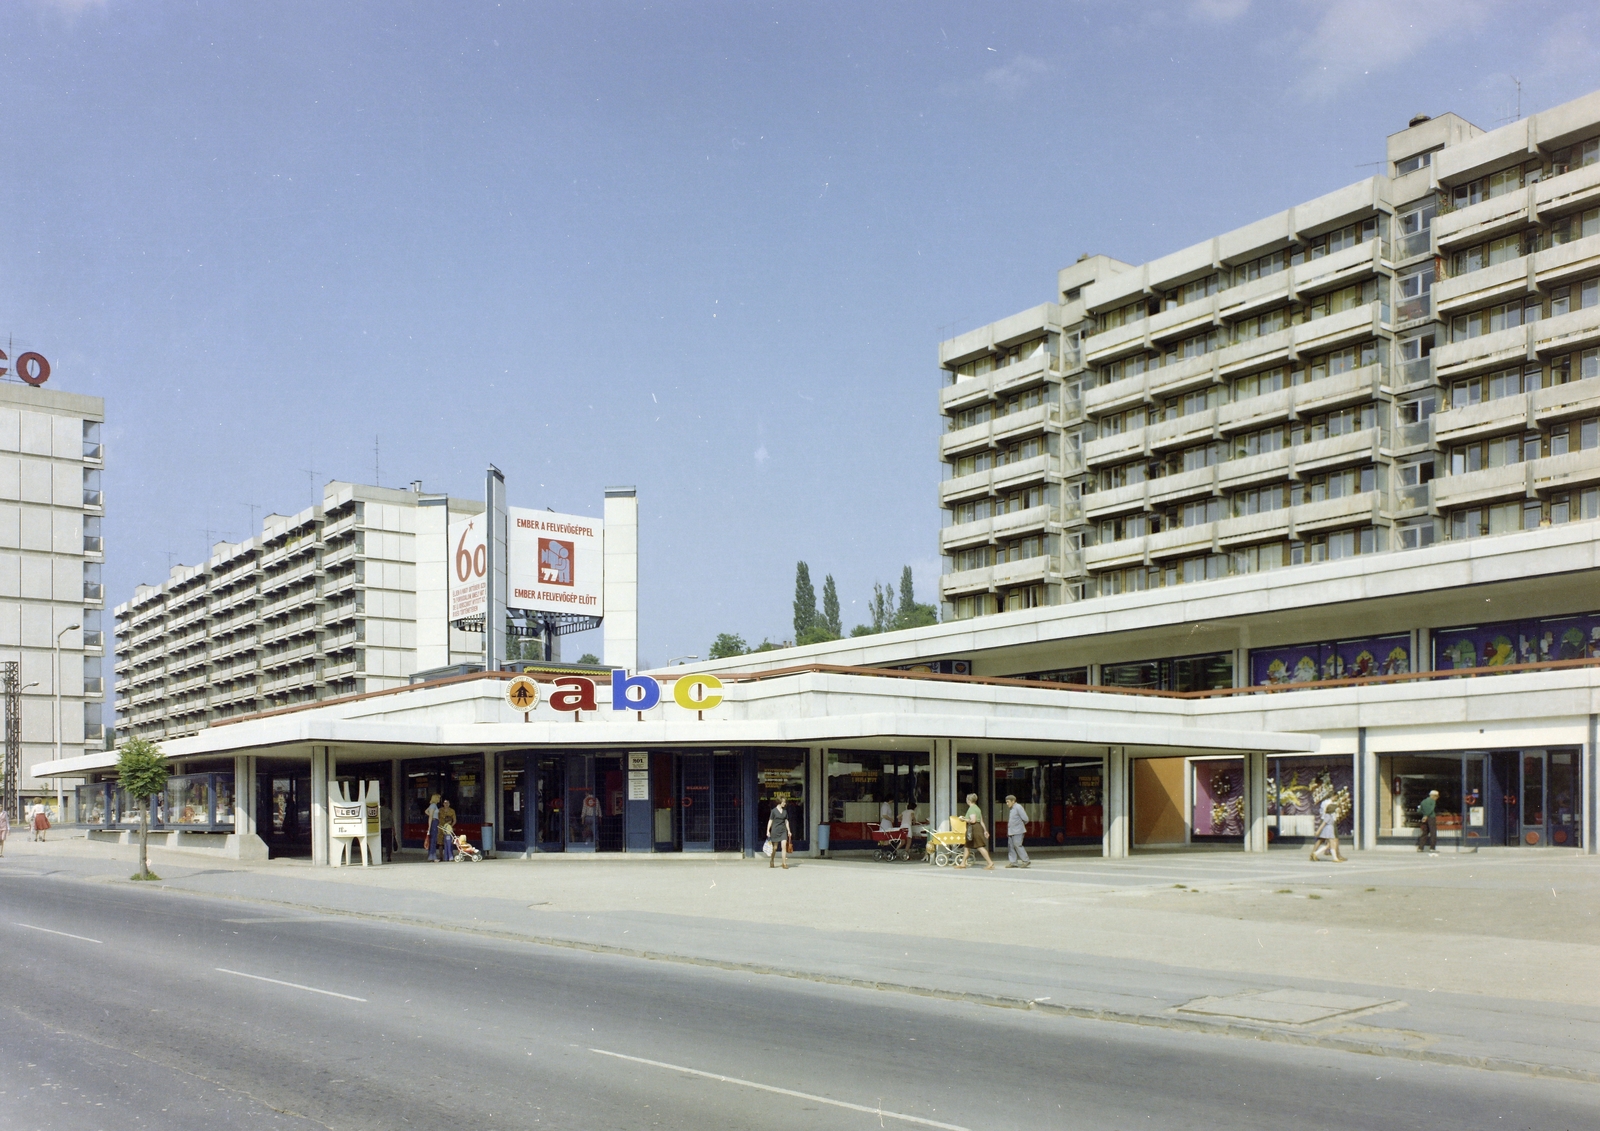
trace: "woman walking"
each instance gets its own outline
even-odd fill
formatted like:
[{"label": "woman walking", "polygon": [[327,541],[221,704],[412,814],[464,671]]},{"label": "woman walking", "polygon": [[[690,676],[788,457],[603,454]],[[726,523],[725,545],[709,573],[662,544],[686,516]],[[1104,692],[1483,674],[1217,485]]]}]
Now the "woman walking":
[{"label": "woman walking", "polygon": [[1329,859],[1335,862],[1346,862],[1346,858],[1340,854],[1337,827],[1338,814],[1333,797],[1322,802],[1316,841],[1310,855],[1311,862],[1315,862],[1326,849],[1330,853]]},{"label": "woman walking", "polygon": [[978,795],[970,792],[967,796],[968,809],[965,816],[966,824],[966,845],[963,850],[962,858],[957,867],[964,868],[968,866],[970,852],[975,848],[986,861],[985,870],[993,870],[994,864],[988,849],[988,833],[978,801]]},{"label": "woman walking", "polygon": [[46,833],[51,826],[45,807],[42,803],[36,803],[34,807],[32,826],[35,841],[42,842],[46,840]]},{"label": "woman walking", "polygon": [[425,837],[425,845],[427,852],[427,860],[434,863],[437,859],[437,853],[440,847],[439,840],[439,803],[441,799],[440,795],[436,793],[431,796],[429,805],[425,811],[428,819],[427,831]]}]

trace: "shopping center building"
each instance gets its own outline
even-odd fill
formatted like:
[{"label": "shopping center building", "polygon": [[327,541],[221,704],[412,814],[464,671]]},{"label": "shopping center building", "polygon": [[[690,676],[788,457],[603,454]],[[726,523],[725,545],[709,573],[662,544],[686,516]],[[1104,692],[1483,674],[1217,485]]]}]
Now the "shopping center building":
[{"label": "shopping center building", "polygon": [[[435,791],[451,798],[467,829],[518,851],[755,851],[767,807],[781,793],[803,814],[797,848],[862,849],[886,810],[938,824],[972,791],[996,817],[1008,792],[1026,807],[1030,844],[1119,855],[1142,849],[1303,845],[1325,800],[1357,849],[1409,848],[1417,841],[1419,802],[1437,789],[1442,847],[1596,850],[1600,643],[1600,93],[1486,133],[1453,116],[1417,120],[1388,139],[1386,172],[1141,266],[1092,255],[1061,271],[1052,301],[941,344],[943,624],[671,669],[662,681],[720,676],[721,705],[692,711],[667,694],[650,709],[613,709],[602,678],[592,708],[557,710],[553,671],[539,706],[523,712],[504,700],[502,673],[471,675],[229,719],[163,746],[181,773],[166,811],[195,818],[172,836],[236,851],[329,851],[318,810],[339,778],[374,780],[399,801],[406,838],[420,842],[420,808]],[[111,758],[91,755],[63,764],[77,776],[105,777]],[[114,836],[115,791],[104,789],[102,836]]]}]

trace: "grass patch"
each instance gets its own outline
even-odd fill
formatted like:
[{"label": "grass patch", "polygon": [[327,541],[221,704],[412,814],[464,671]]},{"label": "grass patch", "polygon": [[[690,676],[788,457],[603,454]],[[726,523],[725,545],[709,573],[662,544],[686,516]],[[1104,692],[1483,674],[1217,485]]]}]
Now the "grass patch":
[{"label": "grass patch", "polygon": [[1308,899],[1319,900],[1323,897],[1317,894],[1312,893],[1307,896]]},{"label": "grass patch", "polygon": [[1276,894],[1292,894],[1292,889],[1278,889]]},{"label": "grass patch", "polygon": [[132,875],[130,879],[134,881],[156,881],[161,880],[159,876],[152,872],[144,872]]},{"label": "grass patch", "polygon": [[1368,887],[1364,890],[1367,892],[1374,892],[1378,890],[1374,887]]},{"label": "grass patch", "polygon": [[1172,886],[1176,889],[1185,889],[1187,886],[1181,883],[1177,883]]}]

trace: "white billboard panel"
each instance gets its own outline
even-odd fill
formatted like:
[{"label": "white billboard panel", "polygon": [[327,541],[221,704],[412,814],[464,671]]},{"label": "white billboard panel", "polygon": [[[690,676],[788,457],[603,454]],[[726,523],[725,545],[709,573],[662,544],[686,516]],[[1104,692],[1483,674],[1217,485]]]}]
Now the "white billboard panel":
[{"label": "white billboard panel", "polygon": [[486,531],[487,516],[480,515],[448,524],[449,580],[449,620],[453,622],[486,616],[488,595]]},{"label": "white billboard panel", "polygon": [[598,616],[603,615],[604,540],[603,522],[594,518],[519,508],[508,508],[508,608],[552,612],[564,612]]}]

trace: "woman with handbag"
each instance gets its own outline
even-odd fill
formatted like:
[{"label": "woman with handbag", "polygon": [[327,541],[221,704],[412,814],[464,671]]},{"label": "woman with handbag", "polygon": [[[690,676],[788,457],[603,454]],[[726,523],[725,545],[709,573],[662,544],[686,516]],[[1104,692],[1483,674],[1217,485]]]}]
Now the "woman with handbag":
[{"label": "woman with handbag", "polygon": [[788,856],[790,849],[790,833],[788,816],[784,799],[780,796],[770,814],[767,835],[771,848],[769,856],[769,868],[775,867],[781,852],[782,856],[782,868],[789,869]]},{"label": "woman with handbag", "polygon": [[35,841],[42,842],[46,840],[45,834],[51,826],[43,803],[36,803],[34,807],[32,826]]},{"label": "woman with handbag", "polygon": [[970,792],[967,796],[968,809],[965,815],[966,827],[966,844],[963,850],[961,861],[956,866],[960,868],[967,867],[971,851],[976,849],[986,861],[985,870],[993,870],[994,864],[988,849],[988,835],[981,809],[978,804],[978,795]]}]

